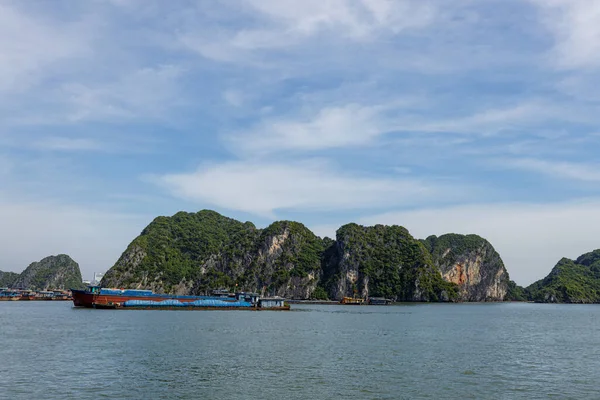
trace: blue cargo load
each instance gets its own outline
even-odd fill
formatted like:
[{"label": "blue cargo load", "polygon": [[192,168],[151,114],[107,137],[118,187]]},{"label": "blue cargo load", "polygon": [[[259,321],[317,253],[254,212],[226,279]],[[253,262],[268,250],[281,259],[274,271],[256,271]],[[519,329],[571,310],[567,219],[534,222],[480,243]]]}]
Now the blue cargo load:
[{"label": "blue cargo load", "polygon": [[[155,293],[151,290],[126,289],[104,288],[99,288],[99,295],[108,295],[130,297],[154,297],[163,298],[166,296],[172,297],[174,299],[200,299],[204,300],[211,299],[219,299],[223,300],[225,298],[222,296],[203,296],[181,295],[171,295],[159,294]],[[236,297],[227,297],[232,300]]]},{"label": "blue cargo load", "polygon": [[137,296],[149,296],[153,295],[153,294],[152,290],[147,290],[125,289],[115,289],[103,288],[100,290],[100,294],[107,295],[114,295]]},{"label": "blue cargo load", "polygon": [[217,299],[202,299],[191,302],[184,302],[174,299],[169,299],[161,301],[139,300],[129,300],[123,303],[123,307],[199,307],[197,308],[206,307],[237,307],[241,308],[246,307],[252,307],[251,302],[241,301],[225,301]]}]

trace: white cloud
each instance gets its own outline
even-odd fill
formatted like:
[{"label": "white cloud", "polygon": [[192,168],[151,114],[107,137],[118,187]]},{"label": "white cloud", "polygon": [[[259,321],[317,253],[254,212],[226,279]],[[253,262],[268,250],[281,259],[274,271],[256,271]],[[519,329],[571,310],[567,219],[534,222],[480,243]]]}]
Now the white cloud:
[{"label": "white cloud", "polygon": [[531,171],[559,178],[578,181],[595,182],[600,182],[600,164],[591,164],[557,161],[550,161],[538,159],[524,158],[523,159],[503,160],[502,165],[509,167]]},{"label": "white cloud", "polygon": [[398,33],[405,29],[421,28],[433,22],[435,10],[431,5],[422,1],[400,0],[306,0],[301,3],[293,0],[246,0],[246,3],[290,35],[307,36],[330,30],[347,37],[355,39],[362,39],[380,30]]},{"label": "white cloud", "polygon": [[377,136],[384,133],[393,127],[391,123],[383,114],[386,108],[382,106],[364,106],[356,104],[350,104],[342,106],[323,108],[316,113],[305,118],[300,117],[288,118],[273,118],[264,120],[260,124],[249,131],[237,133],[228,138],[234,147],[253,154],[264,154],[280,150],[313,150],[360,145],[368,143]]},{"label": "white cloud", "polygon": [[113,265],[129,243],[136,237],[150,220],[136,215],[126,215],[73,206],[48,203],[35,203],[0,201],[0,252],[2,256],[0,270],[20,272],[31,263],[47,256],[62,253],[68,254],[79,263],[83,276],[89,278],[93,271],[106,271]]},{"label": "white cloud", "polygon": [[[600,220],[600,200],[559,203],[519,204],[477,204],[454,207],[397,212],[393,212],[362,218],[358,222],[365,224],[396,224],[404,226],[417,238],[424,238],[432,234],[440,235],[447,233],[477,234],[489,240],[501,256],[513,280],[522,285],[527,285],[546,276],[552,268],[562,257],[575,258],[584,253],[600,248],[600,224],[592,222]],[[318,227],[321,234],[330,233],[333,229]]]},{"label": "white cloud", "polygon": [[57,71],[52,67],[59,62],[63,63],[74,58],[89,55],[90,51],[86,44],[88,33],[84,24],[57,23],[51,20],[35,16],[10,5],[20,3],[2,2],[0,6],[0,90],[7,91],[22,91],[36,83],[44,77]]},{"label": "white cloud", "polygon": [[518,130],[545,125],[549,120],[556,121],[584,121],[589,119],[581,113],[571,111],[552,103],[531,100],[522,101],[515,105],[505,107],[491,106],[474,111],[471,115],[446,119],[441,119],[435,122],[426,122],[414,124],[410,129],[422,132],[443,132],[467,134],[494,135],[504,131]]},{"label": "white cloud", "polygon": [[556,41],[556,45],[553,52],[553,56],[558,66],[569,69],[582,68],[595,68],[600,66],[600,2],[592,0],[532,0],[542,11],[544,20],[547,27],[553,35]]},{"label": "white cloud", "polygon": [[164,65],[154,68],[143,68],[121,75],[115,82],[102,83],[96,82],[89,84],[72,83],[64,86],[63,92],[68,97],[71,109],[68,119],[74,122],[85,120],[103,120],[107,119],[137,117],[157,118],[165,114],[165,111],[182,101],[178,96],[177,81],[183,73],[183,68],[172,65]]},{"label": "white cloud", "polygon": [[228,163],[201,167],[197,172],[165,175],[154,180],[169,189],[175,196],[203,204],[210,204],[229,209],[247,212],[266,217],[274,217],[277,211],[324,211],[380,208],[384,206],[414,204],[421,202],[446,200],[466,195],[465,189],[408,178],[403,179],[379,178],[352,175],[336,169],[323,162],[282,163],[232,162]]},{"label": "white cloud", "polygon": [[307,0],[300,2],[293,0],[244,0],[238,8],[250,14],[256,22],[257,28],[251,25],[232,29],[200,30],[196,27],[178,36],[182,44],[208,58],[220,61],[243,61],[256,63],[261,61],[249,59],[249,52],[264,50],[283,50],[303,43],[308,39],[321,35],[325,40],[334,41],[346,40],[355,41],[369,41],[379,36],[393,35],[410,30],[417,30],[432,24],[436,16],[436,10],[430,3],[412,0]]},{"label": "white cloud", "polygon": [[[534,101],[524,102],[511,107],[502,108],[494,107],[476,110],[470,115],[444,119],[429,115],[421,109],[423,101],[416,98],[399,98],[384,105],[365,105],[353,103],[336,106],[326,106],[312,113],[302,111],[296,115],[287,117],[267,117],[250,129],[232,134],[226,137],[232,148],[244,154],[265,155],[283,150],[307,151],[361,146],[377,143],[377,139],[386,134],[396,135],[396,143],[404,142],[408,145],[418,142],[422,144],[432,140],[439,141],[439,137],[432,138],[430,134],[452,134],[443,141],[449,145],[463,144],[466,140],[455,135],[469,135],[486,136],[510,133],[546,136],[558,134],[544,130],[548,121],[590,123],[592,119],[585,109],[576,110],[566,107]],[[429,112],[435,113],[436,105],[430,101]]]}]

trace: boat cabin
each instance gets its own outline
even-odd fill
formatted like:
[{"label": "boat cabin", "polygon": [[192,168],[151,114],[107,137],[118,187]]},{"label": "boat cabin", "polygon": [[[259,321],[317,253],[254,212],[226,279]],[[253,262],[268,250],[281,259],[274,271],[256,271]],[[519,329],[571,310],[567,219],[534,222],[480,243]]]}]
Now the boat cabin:
[{"label": "boat cabin", "polygon": [[260,295],[256,293],[252,293],[240,292],[235,294],[235,297],[237,301],[242,301],[247,302],[253,304],[253,305],[258,303]]},{"label": "boat cabin", "polygon": [[264,309],[267,308],[281,308],[285,307],[285,299],[277,296],[278,297],[261,298],[258,303],[259,307]]},{"label": "boat cabin", "polygon": [[372,305],[388,305],[392,303],[392,300],[381,297],[373,297],[369,298],[369,304]]},{"label": "boat cabin", "polygon": [[216,290],[212,290],[211,295],[215,297],[232,297],[232,294],[226,289],[214,289]]},{"label": "boat cabin", "polygon": [[341,304],[360,305],[364,303],[364,299],[360,298],[352,297],[343,297],[341,301],[340,302]]},{"label": "boat cabin", "polygon": [[100,286],[88,286],[86,290],[86,293],[96,294],[100,294],[101,288]]}]

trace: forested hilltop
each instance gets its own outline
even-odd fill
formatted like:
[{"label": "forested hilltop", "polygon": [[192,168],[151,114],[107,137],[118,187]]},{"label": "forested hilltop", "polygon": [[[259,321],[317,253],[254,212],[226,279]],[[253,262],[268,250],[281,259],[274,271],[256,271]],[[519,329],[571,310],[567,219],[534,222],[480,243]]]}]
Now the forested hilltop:
[{"label": "forested hilltop", "polygon": [[20,274],[12,272],[0,272],[0,287],[7,287],[33,290],[56,289],[64,290],[83,287],[81,274],[79,266],[72,258],[64,254],[47,257],[37,262],[32,263]]},{"label": "forested hilltop", "polygon": [[250,222],[240,222],[209,210],[204,210],[197,213],[180,212],[171,217],[157,217],[133,240],[116,263],[104,276],[102,285],[113,287],[146,288],[161,292],[184,294],[202,294],[218,288],[251,291],[297,299],[320,298],[339,299],[344,296],[385,297],[398,301],[494,301],[505,300],[511,283],[502,261],[489,242],[475,235],[447,235],[417,241],[404,227],[379,225],[368,227],[350,223],[338,229],[335,240],[328,238],[319,238],[301,223],[290,221],[278,221],[261,230]]},{"label": "forested hilltop", "polygon": [[565,258],[561,259],[552,270],[547,277],[534,283],[525,289],[525,295],[528,300],[539,302],[562,303],[600,303],[600,249],[579,256],[575,261]]}]

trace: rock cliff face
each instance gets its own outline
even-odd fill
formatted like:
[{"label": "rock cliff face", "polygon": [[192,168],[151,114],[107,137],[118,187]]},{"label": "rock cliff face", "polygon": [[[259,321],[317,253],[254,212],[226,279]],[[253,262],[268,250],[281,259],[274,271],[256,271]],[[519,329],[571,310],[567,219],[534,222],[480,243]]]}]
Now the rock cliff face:
[{"label": "rock cliff face", "polygon": [[388,226],[378,225],[371,227],[366,227],[355,224],[349,224],[340,228],[336,234],[336,241],[331,244],[324,257],[325,286],[331,298],[340,299],[345,296],[372,297],[384,297],[399,301],[447,301],[456,299],[456,287],[443,281],[438,270],[434,267],[427,249],[417,240],[412,237],[405,228],[398,226]]},{"label": "rock cliff face", "polygon": [[321,277],[321,254],[323,250],[323,241],[301,224],[289,221],[276,222],[262,230],[249,223],[241,223],[212,211],[205,210],[194,214],[181,212],[172,217],[158,217],[129,246],[114,266],[104,276],[102,285],[111,287],[148,288],[161,292],[184,294],[203,294],[222,287],[294,298],[309,298]]},{"label": "rock cliff face", "polygon": [[525,292],[529,300],[548,303],[600,303],[600,249],[585,254],[574,260],[566,258],[561,259],[552,270],[549,275],[526,288]]},{"label": "rock cliff face", "polygon": [[0,271],[0,287],[7,287],[11,288],[16,280],[19,276],[19,274],[18,273],[10,272],[4,272]]},{"label": "rock cliff face", "polygon": [[78,288],[82,287],[82,279],[79,265],[67,255],[60,255],[47,257],[38,262],[31,263],[18,277],[13,283],[13,288],[20,288],[36,290],[51,289],[61,289]]},{"label": "rock cliff face", "polygon": [[503,301],[507,295],[509,284],[509,276],[499,255],[488,241],[476,235],[445,234],[439,237],[431,236],[423,241],[431,254],[433,262],[439,269],[444,280],[454,283],[459,286],[459,298],[463,301]]}]

